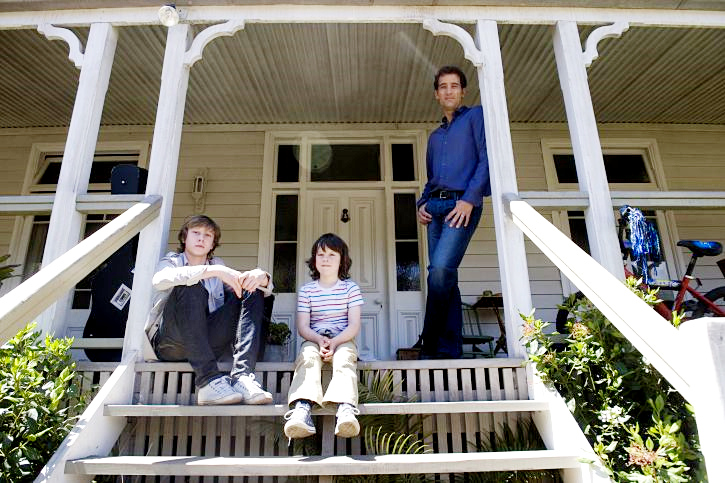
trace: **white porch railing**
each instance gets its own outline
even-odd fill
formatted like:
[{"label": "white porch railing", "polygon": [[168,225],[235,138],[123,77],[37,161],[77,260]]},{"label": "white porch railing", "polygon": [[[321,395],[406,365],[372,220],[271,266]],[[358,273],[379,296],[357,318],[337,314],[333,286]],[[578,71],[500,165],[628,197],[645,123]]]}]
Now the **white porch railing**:
[{"label": "white porch railing", "polygon": [[36,317],[120,247],[138,233],[152,220],[158,215],[161,205],[161,196],[152,195],[147,197],[141,202],[134,205],[95,233],[52,262],[0,299],[0,341],[5,342]]},{"label": "white porch railing", "polygon": [[[629,290],[625,285],[581,249],[526,202],[512,196],[507,201],[508,208],[514,222],[561,271],[567,276],[667,380],[686,399],[695,407],[701,446],[710,481],[725,481],[725,465],[719,453],[722,446],[720,440],[725,429],[725,378],[717,372],[725,356],[723,345],[725,326],[723,319],[701,319],[684,324],[680,330],[675,328]],[[696,351],[687,350],[697,344]]]}]

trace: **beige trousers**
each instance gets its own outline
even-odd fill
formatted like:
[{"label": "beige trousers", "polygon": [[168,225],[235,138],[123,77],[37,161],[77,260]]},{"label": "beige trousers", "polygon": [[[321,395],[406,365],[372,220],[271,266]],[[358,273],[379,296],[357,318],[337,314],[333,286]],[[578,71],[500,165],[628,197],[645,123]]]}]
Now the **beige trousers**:
[{"label": "beige trousers", "polygon": [[358,399],[357,380],[357,362],[358,356],[356,344],[352,341],[344,343],[337,347],[332,359],[332,377],[323,397],[322,380],[322,369],[324,364],[321,357],[318,344],[309,341],[305,341],[296,360],[296,366],[288,397],[289,405],[300,399],[305,399],[314,402],[323,407],[335,403],[347,403],[357,406]]}]

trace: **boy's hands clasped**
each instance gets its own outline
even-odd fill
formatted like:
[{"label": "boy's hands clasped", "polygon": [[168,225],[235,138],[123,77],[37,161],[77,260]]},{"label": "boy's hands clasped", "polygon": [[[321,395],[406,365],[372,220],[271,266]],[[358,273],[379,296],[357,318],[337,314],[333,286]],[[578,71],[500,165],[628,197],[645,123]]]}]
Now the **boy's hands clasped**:
[{"label": "boy's hands clasped", "polygon": [[217,264],[214,268],[214,275],[219,277],[223,282],[232,289],[238,298],[242,298],[242,290],[252,292],[258,288],[267,286],[269,280],[266,272],[258,268],[243,272]]},{"label": "boy's hands clasped", "polygon": [[319,347],[320,354],[324,362],[329,362],[331,361],[337,346],[338,345],[334,338],[332,339],[321,335],[317,342]]}]

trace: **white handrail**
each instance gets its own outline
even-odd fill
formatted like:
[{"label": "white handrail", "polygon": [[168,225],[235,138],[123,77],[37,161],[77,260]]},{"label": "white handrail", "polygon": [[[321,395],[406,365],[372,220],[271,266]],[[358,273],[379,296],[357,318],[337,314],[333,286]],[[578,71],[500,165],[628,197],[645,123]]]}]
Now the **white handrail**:
[{"label": "white handrail", "polygon": [[626,287],[623,283],[587,254],[526,202],[514,197],[508,199],[510,211],[514,222],[560,270],[563,274],[567,276],[667,380],[685,399],[694,404],[693,390],[688,380],[689,366],[681,347],[681,338],[675,328]]},{"label": "white handrail", "polygon": [[89,237],[52,262],[0,299],[0,341],[5,342],[57,300],[59,296],[71,288],[86,275],[139,232],[158,215],[161,205],[161,197],[157,195],[149,195],[141,202],[134,205]]}]

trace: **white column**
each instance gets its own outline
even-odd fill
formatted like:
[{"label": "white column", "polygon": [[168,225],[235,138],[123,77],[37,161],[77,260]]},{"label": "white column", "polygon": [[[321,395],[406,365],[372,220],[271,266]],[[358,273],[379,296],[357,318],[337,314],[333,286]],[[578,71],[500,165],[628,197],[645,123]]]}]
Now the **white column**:
[{"label": "white column", "polygon": [[[76,199],[78,194],[86,193],[97,140],[102,111],[111,71],[118,35],[116,29],[108,23],[93,23],[91,27],[80,75],[78,88],[67,138],[52,211],[43,259],[43,266],[48,264],[77,244],[81,238],[82,215],[76,210]],[[72,290],[39,316],[39,328],[48,333],[65,336],[64,320],[71,301]]]},{"label": "white column", "polygon": [[518,195],[515,167],[505,91],[503,69],[496,21],[486,20],[478,20],[476,28],[476,40],[484,59],[484,65],[477,67],[485,125],[485,129],[491,181],[493,210],[499,266],[505,309],[505,322],[509,357],[525,357],[525,351],[519,340],[522,321],[518,313],[528,314],[531,310],[532,305],[524,240],[522,231],[514,224],[506,205],[505,196]]},{"label": "white column", "polygon": [[160,256],[166,248],[171,217],[176,179],[185,105],[190,71],[183,59],[190,43],[189,24],[180,24],[170,28],[168,33],[155,126],[150,157],[146,194],[162,195],[163,201],[159,216],[141,232],[136,262],[132,296],[124,343],[124,354],[136,349],[140,355],[143,349],[145,336],[143,329],[151,304],[151,294],[150,283]]},{"label": "white column", "polygon": [[695,396],[694,407],[701,450],[704,457],[709,481],[725,481],[725,460],[722,456],[722,436],[725,429],[725,373],[722,369],[725,363],[725,318],[702,318],[683,323],[680,328],[683,338],[682,351],[688,353],[690,377]]},{"label": "white column", "polygon": [[624,274],[612,205],[588,82],[586,68],[576,23],[572,21],[559,21],[556,25],[554,37],[554,49],[565,106],[575,160],[580,190],[588,194],[589,206],[585,211],[585,219],[592,257],[618,278],[623,279]]}]

